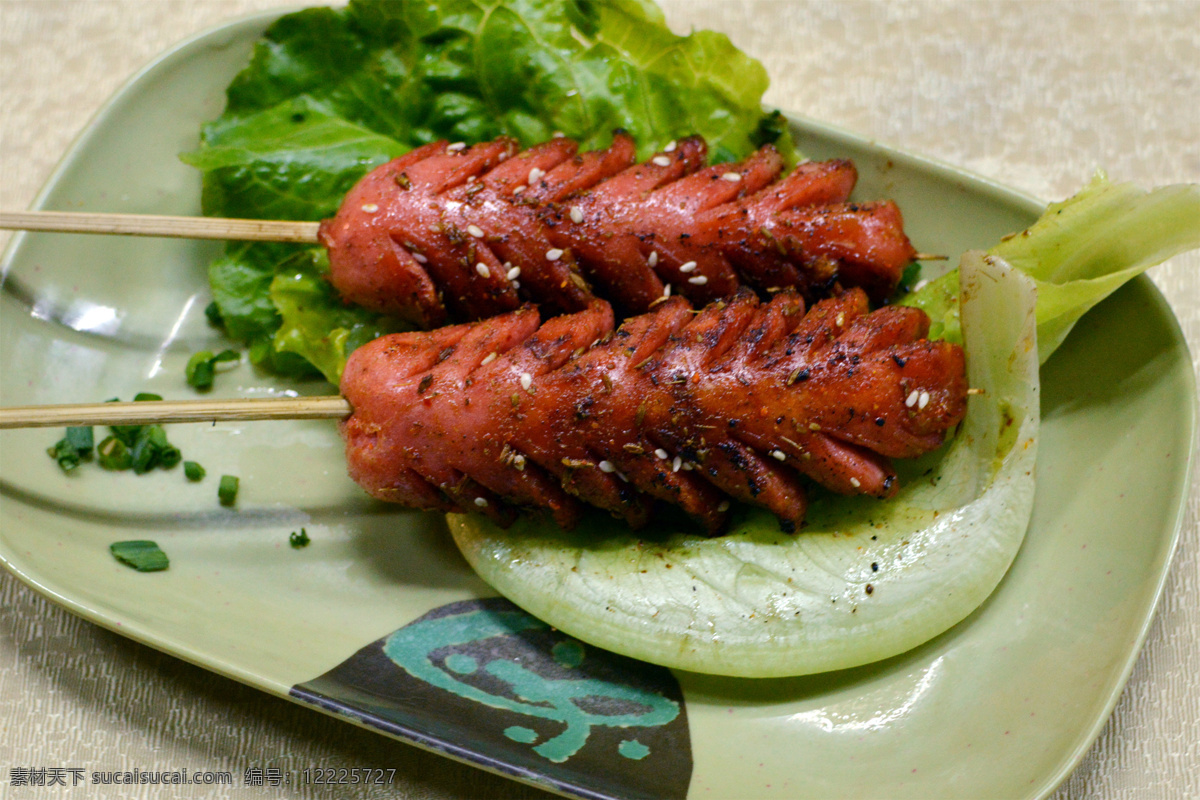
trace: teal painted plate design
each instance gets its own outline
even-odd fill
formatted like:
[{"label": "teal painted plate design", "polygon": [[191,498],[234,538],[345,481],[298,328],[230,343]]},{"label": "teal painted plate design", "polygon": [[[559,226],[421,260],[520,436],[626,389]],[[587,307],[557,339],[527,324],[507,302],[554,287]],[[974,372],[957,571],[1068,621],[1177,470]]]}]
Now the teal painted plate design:
[{"label": "teal painted plate design", "polygon": [[[676,797],[1045,797],[1073,769],[1099,733],[1128,677],[1154,613],[1179,530],[1195,432],[1196,393],[1188,352],[1171,311],[1148,280],[1138,279],[1093,310],[1043,369],[1043,420],[1035,511],[1024,547],[994,595],[963,623],[911,652],[861,668],[794,679],[737,680],[661,670],[596,652],[514,610],[465,566],[440,517],[372,503],[346,476],[336,427],[323,421],[172,426],[171,441],[209,470],[207,480],[190,484],[178,469],[136,477],[92,467],[66,477],[44,453],[59,433],[41,430],[0,432],[0,561],[34,589],[88,620],[221,674],[513,778],[577,797],[644,797],[646,772],[669,778]],[[15,236],[0,265],[0,404],[97,401],[147,390],[174,399],[192,395],[182,377],[190,353],[227,345],[203,320],[208,297],[204,268],[220,245],[180,240],[28,234]],[[73,146],[35,204],[40,208],[189,215],[199,212],[199,176],[176,158],[194,145],[199,125],[223,108],[223,92],[271,17],[233,23],[190,40],[152,64],[114,97]],[[862,195],[896,198],[918,250],[953,255],[989,244],[1034,220],[1040,203],[986,181],[797,117],[792,124],[800,148],[813,158],[848,157],[857,161]],[[263,375],[244,365],[220,377],[213,397],[324,394],[329,387]],[[172,559],[167,571],[140,574],[114,561],[107,548],[121,539],[154,539]],[[215,481],[223,473],[242,479],[236,508],[218,505]],[[304,526],[313,543],[299,551],[288,547],[288,535]]]},{"label": "teal painted plate design", "polygon": [[501,598],[457,602],[434,610],[358,652],[330,672],[293,688],[291,696],[355,721],[514,777],[526,777],[565,794],[593,798],[686,798],[692,770],[687,718],[680,687],[670,670],[592,648],[562,634]]}]

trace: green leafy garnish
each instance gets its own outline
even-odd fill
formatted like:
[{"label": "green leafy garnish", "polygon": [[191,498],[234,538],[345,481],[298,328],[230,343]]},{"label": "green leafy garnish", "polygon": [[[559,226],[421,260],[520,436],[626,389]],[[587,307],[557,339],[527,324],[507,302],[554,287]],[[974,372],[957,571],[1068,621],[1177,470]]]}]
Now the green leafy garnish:
[{"label": "green leafy garnish", "polygon": [[192,461],[184,461],[183,466],[186,479],[192,482],[198,482],[203,480],[206,475],[206,471],[198,462]]},{"label": "green leafy garnish", "polygon": [[[413,148],[441,138],[473,142],[510,134],[526,147],[560,132],[579,140],[584,148],[607,146],[616,127],[630,131],[645,156],[671,139],[694,133],[706,136],[714,159],[742,157],[761,144],[772,141],[790,162],[796,158],[785,119],[760,105],[769,80],[761,64],[737,50],[723,34],[702,30],[681,38],[669,30],[659,9],[647,0],[443,0],[436,4],[354,0],[345,9],[312,8],[282,17],[267,30],[248,67],[228,87],[226,112],[202,129],[201,148],[182,157],[203,172],[203,212],[217,216],[315,220],[330,217],[353,184],[370,169]],[[208,268],[215,306],[208,319],[220,321],[232,337],[247,344],[252,361],[284,375],[319,373],[336,383],[350,348],[397,326],[396,321],[344,306],[321,275],[327,270],[323,250],[309,246],[234,243]]]},{"label": "green leafy garnish", "polygon": [[[1033,226],[1017,235],[1006,238],[988,251],[1035,279],[1038,292],[1037,315],[1040,360],[1044,362],[1061,343],[1082,315],[1133,277],[1181,252],[1200,247],[1200,187],[1188,184],[1174,185],[1147,191],[1125,183],[1110,183],[1102,173],[1075,195],[1063,202],[1051,204]],[[959,273],[956,269],[930,282],[918,291],[901,299],[898,303],[922,308],[932,319],[930,337],[962,342],[959,314]]]},{"label": "green leafy garnish", "polygon": [[292,548],[299,549],[307,546],[311,541],[307,533],[305,528],[302,527],[299,531],[290,533],[289,538],[289,543]]},{"label": "green leafy garnish", "polygon": [[230,475],[222,475],[218,487],[218,498],[221,505],[229,507],[235,504],[239,488],[239,481],[238,477]]},{"label": "green leafy garnish", "polygon": [[146,540],[131,540],[112,543],[109,550],[115,558],[122,563],[140,572],[148,572],[166,570],[169,566],[169,560],[166,554],[154,541]]}]

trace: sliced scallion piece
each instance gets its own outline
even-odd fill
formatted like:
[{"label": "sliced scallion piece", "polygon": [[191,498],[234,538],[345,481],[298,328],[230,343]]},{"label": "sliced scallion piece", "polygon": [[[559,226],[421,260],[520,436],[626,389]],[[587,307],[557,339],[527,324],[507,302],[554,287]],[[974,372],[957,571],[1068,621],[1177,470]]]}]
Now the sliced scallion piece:
[{"label": "sliced scallion piece", "polygon": [[184,461],[183,465],[185,477],[190,481],[197,482],[203,480],[206,475],[205,469],[198,463],[194,461]]},{"label": "sliced scallion piece", "polygon": [[110,551],[117,560],[141,572],[146,572],[166,570],[169,565],[169,560],[166,554],[153,540],[128,540],[110,544]]},{"label": "sliced scallion piece", "polygon": [[90,426],[74,426],[66,428],[65,440],[82,455],[86,454],[90,454],[94,446],[94,429]]},{"label": "sliced scallion piece", "polygon": [[239,361],[241,357],[239,353],[229,348],[215,355],[211,351],[203,350],[192,355],[185,368],[185,377],[188,384],[194,388],[204,390],[212,387],[215,379],[216,365],[220,363]]},{"label": "sliced scallion piece", "polygon": [[221,505],[229,507],[235,504],[239,488],[239,481],[238,477],[230,475],[222,475],[218,487],[218,497]]},{"label": "sliced scallion piece", "polygon": [[215,374],[213,353],[207,350],[197,352],[191,356],[185,368],[185,375],[187,383],[195,389],[207,389],[212,387],[214,380]]},{"label": "sliced scallion piece", "polygon": [[289,536],[289,543],[292,548],[297,549],[305,547],[310,544],[311,540],[307,533],[305,528],[302,527],[298,532],[292,532]]},{"label": "sliced scallion piece", "polygon": [[133,457],[124,441],[114,434],[107,437],[101,442],[97,449],[99,465],[105,469],[118,471],[128,469],[133,466]]},{"label": "sliced scallion piece", "polygon": [[83,460],[91,459],[94,445],[94,436],[92,427],[67,427],[64,437],[47,450],[50,457],[55,459],[64,472],[71,472],[77,468]]}]

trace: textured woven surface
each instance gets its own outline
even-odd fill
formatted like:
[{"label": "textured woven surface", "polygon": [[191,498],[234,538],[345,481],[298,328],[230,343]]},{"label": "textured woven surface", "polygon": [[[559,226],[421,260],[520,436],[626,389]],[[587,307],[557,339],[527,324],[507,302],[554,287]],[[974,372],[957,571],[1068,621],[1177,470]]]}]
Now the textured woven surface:
[{"label": "textured woven surface", "polygon": [[[1200,3],[705,2],[678,0],[663,4],[676,28],[709,27],[727,31],[739,46],[763,60],[774,81],[767,102],[937,158],[1051,200],[1070,194],[1101,166],[1114,178],[1152,185],[1200,179]],[[273,790],[240,788],[245,768],[395,767],[397,780],[385,795],[410,798],[534,797],[538,793],[341,723],[223,679],[78,620],[2,573],[0,582],[0,792],[7,790],[10,766],[231,770],[240,786],[231,790],[202,787],[130,791],[127,797],[360,797],[367,792],[312,786]],[[73,138],[104,99],[151,57],[193,32],[277,2],[258,0],[0,0],[0,207],[26,207]],[[1102,735],[1054,798],[1193,798],[1200,792],[1200,475],[1191,488],[1184,533],[1157,617],[1126,689]],[[1193,353],[1200,354],[1200,255],[1190,254],[1157,269],[1153,276],[1177,315]],[[69,790],[25,790],[29,797]],[[83,798],[92,787],[80,787],[69,795]]]}]

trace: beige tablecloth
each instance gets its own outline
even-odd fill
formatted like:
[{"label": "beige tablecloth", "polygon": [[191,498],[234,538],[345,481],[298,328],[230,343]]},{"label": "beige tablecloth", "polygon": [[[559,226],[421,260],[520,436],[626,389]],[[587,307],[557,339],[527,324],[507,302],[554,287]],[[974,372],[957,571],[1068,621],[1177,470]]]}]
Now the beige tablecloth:
[{"label": "beige tablecloth", "polygon": [[[707,2],[676,0],[663,3],[675,28],[710,27],[728,32],[739,46],[764,61],[773,80],[769,102],[974,171],[1050,200],[1071,194],[1100,166],[1113,177],[1146,185],[1200,181],[1200,2]],[[536,792],[341,723],[219,677],[78,620],[4,574],[0,578],[0,791],[5,796],[12,766],[229,770],[239,777],[235,789],[142,789],[122,796],[171,797],[360,797],[367,792],[311,786],[284,790],[244,788],[239,778],[247,767],[286,760],[302,767],[396,767],[398,779],[384,795],[414,798],[533,797]],[[267,0],[0,0],[0,208],[26,207],[71,141],[104,99],[152,56],[198,30],[277,3]],[[1180,547],[1144,651],[1112,717],[1081,764],[1055,798],[1194,798],[1200,794],[1200,481],[1193,481]],[[1200,354],[1200,255],[1191,254],[1157,269],[1153,275],[1183,326],[1192,351]],[[13,796],[101,796],[93,787],[12,790]]]}]

